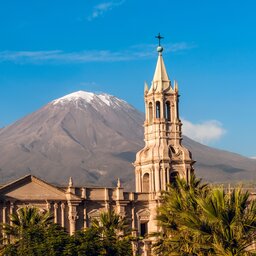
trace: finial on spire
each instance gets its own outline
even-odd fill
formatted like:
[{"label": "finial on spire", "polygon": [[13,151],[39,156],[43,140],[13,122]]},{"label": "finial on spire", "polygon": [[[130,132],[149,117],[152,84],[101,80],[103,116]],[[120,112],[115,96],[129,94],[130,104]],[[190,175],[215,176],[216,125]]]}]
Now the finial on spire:
[{"label": "finial on spire", "polygon": [[175,79],[174,81],[174,91],[177,92],[178,92],[178,83]]},{"label": "finial on spire", "polygon": [[117,180],[117,187],[120,188],[121,188],[121,182],[119,177]]},{"label": "finial on spire", "polygon": [[157,36],[154,37],[158,39],[158,44],[157,51],[160,55],[163,51],[163,47],[161,45],[161,40],[165,38],[162,36],[161,35],[159,32]]},{"label": "finial on spire", "polygon": [[145,81],[144,89],[144,93],[147,94],[149,89],[148,85]]},{"label": "finial on spire", "polygon": [[71,176],[69,179],[69,187],[73,187],[73,180]]}]

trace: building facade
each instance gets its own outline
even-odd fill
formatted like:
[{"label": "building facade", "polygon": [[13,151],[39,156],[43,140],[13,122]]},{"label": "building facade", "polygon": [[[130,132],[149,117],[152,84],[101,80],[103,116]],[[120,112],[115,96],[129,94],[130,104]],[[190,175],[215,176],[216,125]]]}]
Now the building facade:
[{"label": "building facade", "polygon": [[[145,101],[145,147],[137,153],[134,165],[135,166],[136,192],[125,192],[118,179],[116,188],[76,187],[71,178],[68,182],[68,187],[58,187],[50,184],[31,175],[23,177],[0,188],[0,222],[6,223],[10,222],[9,215],[16,211],[20,208],[26,206],[35,206],[42,209],[49,210],[54,215],[54,222],[62,226],[71,234],[78,230],[89,227],[93,218],[98,218],[102,211],[112,210],[130,220],[130,225],[135,236],[145,236],[146,234],[158,231],[156,220],[156,210],[160,202],[160,197],[161,191],[166,190],[168,185],[178,176],[182,177],[189,181],[190,176],[193,171],[193,161],[190,152],[182,146],[181,122],[179,118],[179,98],[177,81],[173,87],[167,74],[162,55],[163,49],[160,45],[157,49],[158,53],[158,58],[154,76],[150,89],[146,84],[144,93]],[[150,240],[144,239],[143,243],[139,246],[134,243],[134,255],[151,255]]]}]

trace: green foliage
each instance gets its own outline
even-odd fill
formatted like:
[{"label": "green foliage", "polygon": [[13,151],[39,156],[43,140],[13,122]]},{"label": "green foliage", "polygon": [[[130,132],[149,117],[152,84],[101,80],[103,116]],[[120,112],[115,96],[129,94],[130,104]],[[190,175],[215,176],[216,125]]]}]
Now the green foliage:
[{"label": "green foliage", "polygon": [[64,255],[81,256],[131,256],[132,254],[131,242],[130,231],[126,222],[123,218],[113,212],[109,211],[110,212],[104,212],[100,215],[99,219],[93,219],[91,227],[83,231],[80,231],[70,238],[70,243],[66,246]]},{"label": "green foliage", "polygon": [[[212,191],[210,195],[204,199],[206,200],[198,199],[198,203],[201,210],[201,217],[209,228],[203,235],[211,238],[211,244],[214,251],[214,255],[221,255],[225,256],[234,255],[255,255],[255,251],[253,252],[251,247],[256,234],[256,202],[253,200],[249,200],[249,192],[243,193],[239,187],[230,193],[226,193],[223,189],[216,189]],[[191,222],[191,230],[200,230],[201,224],[198,218]],[[186,218],[189,222],[189,218],[187,214]]]},{"label": "green foliage", "polygon": [[67,233],[59,226],[52,223],[52,216],[47,212],[42,212],[38,209],[33,207],[20,208],[17,213],[15,213],[10,216],[11,224],[2,224],[2,230],[6,235],[5,243],[0,250],[0,255],[11,256],[39,256],[43,255],[52,256],[105,256],[109,255],[114,256],[128,256],[132,255],[130,234],[128,226],[123,218],[113,212],[102,213],[99,219],[92,222],[92,227],[82,231],[80,231],[71,236]]},{"label": "green foliage", "polygon": [[64,255],[64,248],[68,243],[70,238],[68,234],[61,228],[54,224],[52,224],[46,227],[38,226],[29,227],[23,231],[22,237],[20,239],[10,243],[5,246],[2,251],[2,255],[15,256],[13,255],[22,256],[26,255],[30,256],[39,255],[44,255],[55,256]]},{"label": "green foliage", "polygon": [[11,215],[10,214],[10,219],[11,225],[7,224],[1,224],[2,229],[6,235],[11,237],[13,241],[18,240],[23,237],[24,232],[35,227],[45,227],[49,225],[52,221],[52,217],[49,212],[40,212],[39,208],[31,207],[23,207],[25,208],[21,208],[17,211],[18,212]]},{"label": "green foliage", "polygon": [[176,181],[167,191],[163,192],[162,201],[162,205],[159,209],[158,214],[158,221],[163,230],[158,234],[156,234],[159,238],[157,242],[154,246],[154,250],[160,255],[208,255],[204,254],[204,250],[199,246],[201,237],[197,235],[196,236],[188,229],[186,227],[183,222],[183,213],[189,212],[189,213],[193,212],[198,215],[198,206],[196,200],[199,197],[204,197],[209,189],[207,185],[201,184],[201,180],[194,177],[196,176],[192,176],[189,183],[183,180],[176,179]]},{"label": "green foliage", "polygon": [[41,212],[38,208],[32,207],[19,208],[18,212],[10,215],[11,226],[10,224],[2,224],[2,230],[5,234],[6,238],[4,240],[5,245],[1,249],[1,255],[6,255],[10,256],[15,255],[26,255],[30,256],[35,255],[46,255],[53,256],[62,255],[65,247],[69,240],[69,235],[61,228],[57,225],[52,223],[52,215],[48,212]]},{"label": "green foliage", "polygon": [[158,216],[158,220],[162,229],[162,233],[156,234],[159,238],[153,249],[160,255],[180,255],[195,256],[214,255],[229,256],[237,255],[241,256],[246,255],[256,255],[252,250],[252,246],[256,233],[256,202],[253,200],[249,200],[249,196],[248,192],[244,193],[238,188],[229,193],[220,188],[211,188],[207,185],[202,185],[200,180],[192,176],[189,184],[182,180],[177,179],[177,183],[170,187],[168,191],[164,192],[162,197],[163,203],[159,209]]},{"label": "green foliage", "polygon": [[77,256],[97,256],[101,254],[102,250],[102,243],[101,239],[100,234],[97,229],[89,228],[83,231],[79,231],[72,236],[70,237],[70,241],[68,245],[66,246],[65,250],[64,255]]},{"label": "green foliage", "polygon": [[126,256],[132,255],[131,240],[130,234],[130,230],[128,225],[124,218],[111,211],[101,213],[100,219],[94,219],[92,223],[92,228],[98,231],[100,235],[102,242],[102,251],[100,255]]}]

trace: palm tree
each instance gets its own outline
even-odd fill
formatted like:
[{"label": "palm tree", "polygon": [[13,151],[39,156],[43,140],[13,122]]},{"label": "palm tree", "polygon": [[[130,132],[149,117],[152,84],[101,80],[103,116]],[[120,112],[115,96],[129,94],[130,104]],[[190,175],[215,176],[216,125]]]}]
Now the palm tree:
[{"label": "palm tree", "polygon": [[107,237],[110,234],[112,234],[118,237],[121,237],[129,232],[129,226],[125,220],[124,218],[112,211],[108,211],[106,212],[102,212],[99,218],[97,220],[97,218],[92,221],[92,227],[98,229],[103,237]]},{"label": "palm tree", "polygon": [[193,177],[189,183],[178,179],[175,185],[170,187],[168,191],[163,193],[162,204],[159,209],[158,218],[159,223],[163,231],[159,234],[159,238],[155,246],[155,251],[160,255],[210,255],[233,256],[256,255],[252,248],[253,242],[256,235],[256,202],[253,200],[249,200],[249,192],[243,193],[241,189],[235,189],[230,193],[225,192],[225,190],[220,188],[211,188],[206,185],[202,185],[200,180]]},{"label": "palm tree", "polygon": [[205,199],[200,198],[196,200],[202,213],[199,215],[184,213],[184,219],[187,224],[188,229],[192,232],[198,234],[206,239],[213,250],[213,255],[231,256],[255,255],[256,252],[253,249],[254,240],[256,235],[256,204],[255,200],[250,200],[248,192],[243,193],[241,188],[234,189],[231,193],[227,193],[224,189],[214,189]]},{"label": "palm tree", "polygon": [[10,215],[10,223],[12,224],[2,224],[2,228],[6,236],[11,236],[13,240],[14,239],[18,240],[21,239],[25,231],[32,228],[37,227],[45,227],[52,223],[52,219],[53,219],[52,215],[48,212],[44,212],[39,209],[35,207],[25,207],[18,209],[17,212]]},{"label": "palm tree", "polygon": [[34,250],[30,248],[32,248],[42,241],[43,237],[43,233],[46,229],[52,222],[52,215],[48,212],[41,212],[38,208],[32,207],[24,207],[17,210],[17,212],[10,215],[10,224],[5,223],[0,225],[4,234],[3,239],[4,244],[0,249],[0,255],[18,255],[17,250],[22,252],[21,254],[29,255],[28,250]]},{"label": "palm tree", "polygon": [[100,215],[99,219],[94,219],[92,222],[92,228],[98,231],[102,239],[103,246],[103,250],[102,255],[123,256],[127,256],[132,255],[131,248],[130,230],[126,220],[124,218],[112,211],[107,211],[109,212],[104,212]]},{"label": "palm tree", "polygon": [[158,240],[154,247],[155,252],[159,255],[206,255],[206,251],[198,246],[201,242],[201,236],[195,235],[184,227],[183,220],[183,212],[198,212],[198,205],[196,199],[206,197],[209,187],[207,184],[203,184],[201,179],[197,179],[193,174],[188,182],[182,179],[177,178],[175,182],[167,189],[169,190],[163,192],[162,197],[162,203],[158,210],[158,214],[157,219],[161,228],[161,232],[152,235],[158,237]]}]

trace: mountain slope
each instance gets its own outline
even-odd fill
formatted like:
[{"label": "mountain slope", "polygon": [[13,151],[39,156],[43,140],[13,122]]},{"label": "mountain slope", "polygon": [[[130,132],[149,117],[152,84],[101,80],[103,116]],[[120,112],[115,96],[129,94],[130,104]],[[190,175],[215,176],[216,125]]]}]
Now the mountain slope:
[{"label": "mountain slope", "polygon": [[[128,190],[134,188],[134,176],[132,163],[136,152],[143,147],[143,127],[144,115],[125,102],[113,96],[105,94],[96,94],[79,91],[56,100],[34,113],[22,119],[10,126],[0,130],[0,179],[1,183],[9,181],[26,174],[31,173],[52,183],[67,184],[69,176],[73,176],[75,185],[88,185],[111,186],[115,185],[116,180],[119,176]],[[193,154],[193,158],[197,161],[196,168],[199,175],[210,181],[221,181],[246,179],[256,179],[256,161],[231,153],[210,148],[184,137],[184,144],[189,147]]]},{"label": "mountain slope", "polygon": [[[83,92],[78,92],[52,102],[47,105],[38,111],[7,127],[0,132],[0,167],[4,178],[3,182],[23,175],[30,172],[51,182],[62,184],[67,183],[68,177],[73,175],[75,184],[104,184],[110,186],[119,176],[123,179],[127,180],[127,174],[130,178],[134,175],[126,173],[128,168],[131,172],[132,166],[124,157],[118,157],[119,154],[127,154],[130,152],[136,152],[141,146],[142,131],[141,126],[143,119],[143,115],[137,111],[128,104],[112,96],[106,95],[95,95]],[[138,132],[130,132],[136,130]]]},{"label": "mountain slope", "polygon": [[195,165],[196,172],[197,176],[201,177],[210,182],[224,183],[241,182],[247,182],[245,183],[256,181],[256,161],[252,159],[245,157],[235,153],[230,152],[209,147],[201,144],[192,140],[185,136],[184,137],[183,144],[192,152],[193,158],[197,161]]}]

